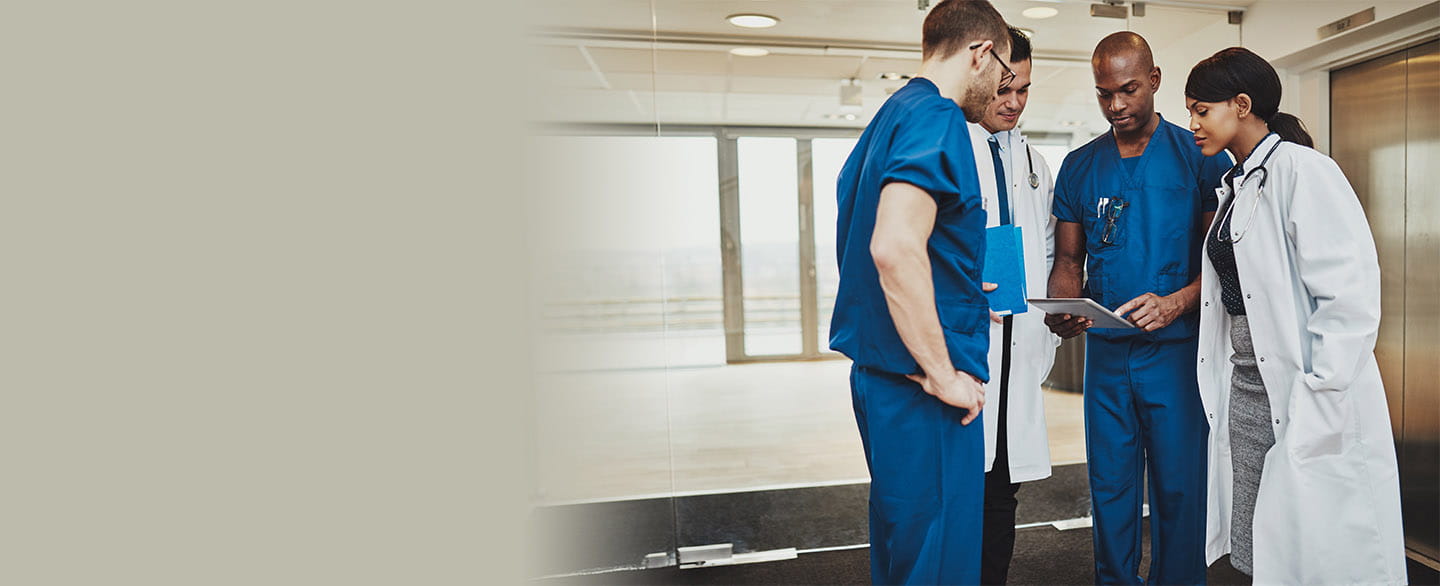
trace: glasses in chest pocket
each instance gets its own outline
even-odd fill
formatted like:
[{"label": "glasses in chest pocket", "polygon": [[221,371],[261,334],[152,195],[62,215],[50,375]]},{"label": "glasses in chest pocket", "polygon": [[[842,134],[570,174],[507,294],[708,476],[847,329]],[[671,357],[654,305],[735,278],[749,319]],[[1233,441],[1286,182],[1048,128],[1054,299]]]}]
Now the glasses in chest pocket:
[{"label": "glasses in chest pocket", "polygon": [[1104,222],[1100,240],[1101,246],[1114,246],[1119,240],[1119,221],[1125,210],[1130,205],[1124,199],[1114,198],[1103,203],[1101,216]]}]

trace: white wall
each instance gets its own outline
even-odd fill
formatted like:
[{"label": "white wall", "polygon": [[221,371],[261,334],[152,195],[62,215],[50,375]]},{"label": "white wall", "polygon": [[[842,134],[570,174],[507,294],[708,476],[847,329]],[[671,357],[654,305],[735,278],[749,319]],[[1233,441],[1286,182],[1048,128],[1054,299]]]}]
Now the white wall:
[{"label": "white wall", "polygon": [[1145,17],[1130,19],[1131,30],[1145,37],[1153,46],[1163,44],[1163,49],[1156,49],[1154,53],[1155,64],[1162,70],[1161,86],[1155,97],[1155,109],[1169,122],[1189,128],[1189,114],[1185,107],[1184,88],[1190,71],[1197,63],[1222,49],[1240,44],[1240,27],[1228,24],[1226,14],[1154,7],[1150,9]]},{"label": "white wall", "polygon": [[1371,7],[1375,8],[1376,23],[1427,4],[1434,0],[1319,0],[1259,0],[1248,8],[1242,23],[1242,44],[1266,59],[1275,60],[1320,42],[1317,31],[1319,27]]},{"label": "white wall", "polygon": [[[1401,45],[1440,30],[1440,8],[1434,0],[1356,1],[1260,0],[1250,7],[1245,15],[1242,33],[1242,44],[1277,66],[1284,88],[1281,109],[1298,116],[1307,126],[1315,141],[1317,150],[1329,153],[1329,71],[1349,57],[1367,55]],[[1375,7],[1375,21],[1322,40],[1316,31],[1319,27],[1371,7]],[[1423,7],[1418,20],[1414,11]]]}]

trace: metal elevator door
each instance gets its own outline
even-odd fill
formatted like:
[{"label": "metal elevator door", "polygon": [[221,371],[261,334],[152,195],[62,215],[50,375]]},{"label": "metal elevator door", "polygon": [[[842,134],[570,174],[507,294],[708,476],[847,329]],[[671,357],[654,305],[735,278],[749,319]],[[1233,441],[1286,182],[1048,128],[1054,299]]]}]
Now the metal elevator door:
[{"label": "metal elevator door", "polygon": [[1352,183],[1364,207],[1376,241],[1382,273],[1382,322],[1375,350],[1386,388],[1399,464],[1406,542],[1411,557],[1427,558],[1428,565],[1440,564],[1440,293],[1440,186],[1440,44],[1437,40],[1331,72],[1331,154]]}]

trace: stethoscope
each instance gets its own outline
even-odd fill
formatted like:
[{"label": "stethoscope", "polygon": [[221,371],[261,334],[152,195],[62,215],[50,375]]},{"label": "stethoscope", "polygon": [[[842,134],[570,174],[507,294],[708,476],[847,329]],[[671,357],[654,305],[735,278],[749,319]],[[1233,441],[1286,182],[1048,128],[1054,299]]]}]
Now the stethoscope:
[{"label": "stethoscope", "polygon": [[1033,168],[1033,155],[1028,144],[1024,146],[1026,147],[1028,176],[1028,182],[1031,188],[1034,189],[1039,187],[1039,179]]},{"label": "stethoscope", "polygon": [[1031,149],[1028,144],[1024,144],[1027,157],[1027,168],[1028,172],[1027,181],[1032,190],[1038,188],[1040,183],[1038,175],[1034,172],[1033,163],[1033,155]]},{"label": "stethoscope", "polygon": [[[1258,204],[1263,195],[1263,191],[1268,180],[1268,170],[1265,165],[1283,140],[1277,140],[1257,166],[1244,176],[1239,187],[1232,188],[1234,198],[1238,199],[1240,192],[1253,176],[1259,175],[1260,181],[1249,217],[1241,231],[1236,235],[1232,235],[1229,230],[1220,229],[1232,219],[1236,203],[1232,200],[1224,217],[1215,227],[1217,231],[1217,239],[1231,243],[1241,242],[1253,223]],[[1243,162],[1240,165],[1243,170]]]},{"label": "stethoscope", "polygon": [[1025,150],[1027,158],[1027,168],[1028,172],[1027,181],[1029,185],[1033,190],[1039,187],[1039,176],[1034,172],[1033,163],[1033,155],[1030,146],[1021,142],[1025,146]]}]

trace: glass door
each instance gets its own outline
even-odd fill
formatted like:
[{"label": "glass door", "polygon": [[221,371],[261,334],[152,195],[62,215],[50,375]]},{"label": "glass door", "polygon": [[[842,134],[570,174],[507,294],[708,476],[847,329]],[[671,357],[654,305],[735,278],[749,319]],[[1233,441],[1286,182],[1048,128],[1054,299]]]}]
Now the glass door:
[{"label": "glass door", "polygon": [[813,207],[815,258],[814,270],[816,289],[817,320],[814,330],[820,350],[828,349],[829,329],[838,287],[839,276],[836,243],[837,216],[836,181],[841,168],[858,140],[851,137],[838,138],[817,138],[810,141],[814,192]]},{"label": "glass door", "polygon": [[834,244],[836,215],[835,182],[839,169],[854,144],[856,130],[816,134],[814,129],[775,129],[771,135],[749,135],[733,129],[720,130],[722,252],[725,265],[727,360],[733,363],[839,357],[828,349],[829,323],[838,283]]},{"label": "glass door", "polygon": [[802,284],[797,166],[797,140],[786,137],[739,137],[736,141],[737,155],[740,250],[739,258],[742,288],[743,358],[787,358],[805,354],[807,345],[802,324]]}]

